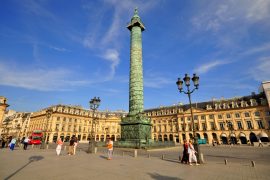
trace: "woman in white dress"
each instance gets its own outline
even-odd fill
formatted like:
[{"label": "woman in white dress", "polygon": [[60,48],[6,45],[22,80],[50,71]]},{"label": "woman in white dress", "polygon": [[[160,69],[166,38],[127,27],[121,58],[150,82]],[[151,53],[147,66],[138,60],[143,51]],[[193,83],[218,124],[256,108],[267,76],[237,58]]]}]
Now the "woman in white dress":
[{"label": "woman in white dress", "polygon": [[192,165],[192,162],[195,162],[197,166],[198,165],[199,165],[197,162],[197,158],[195,154],[196,153],[197,153],[194,148],[193,143],[192,145],[192,140],[189,140],[188,152],[189,154],[189,165]]}]

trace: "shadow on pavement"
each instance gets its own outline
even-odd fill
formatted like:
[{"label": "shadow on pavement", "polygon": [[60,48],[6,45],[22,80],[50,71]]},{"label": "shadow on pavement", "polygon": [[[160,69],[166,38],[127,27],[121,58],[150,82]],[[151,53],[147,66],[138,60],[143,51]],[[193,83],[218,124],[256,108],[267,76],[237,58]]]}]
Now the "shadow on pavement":
[{"label": "shadow on pavement", "polygon": [[9,179],[19,172],[24,168],[30,164],[35,161],[38,161],[44,159],[44,157],[42,156],[32,156],[29,158],[29,162],[20,168],[10,175],[8,177],[4,178],[4,180],[8,180]]},{"label": "shadow on pavement", "polygon": [[182,164],[178,161],[180,160],[170,159],[164,159],[162,160],[175,163]]},{"label": "shadow on pavement", "polygon": [[165,180],[163,179],[170,180],[183,180],[180,178],[174,177],[164,176],[157,173],[148,173],[151,177],[152,178],[158,180]]},{"label": "shadow on pavement", "polygon": [[102,155],[100,155],[100,157],[107,160],[107,157]]}]

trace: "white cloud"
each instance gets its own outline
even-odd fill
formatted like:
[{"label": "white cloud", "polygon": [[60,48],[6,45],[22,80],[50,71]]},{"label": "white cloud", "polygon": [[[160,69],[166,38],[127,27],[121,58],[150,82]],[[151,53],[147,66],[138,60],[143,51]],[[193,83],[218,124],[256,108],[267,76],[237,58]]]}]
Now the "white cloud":
[{"label": "white cloud", "polygon": [[108,61],[111,62],[111,67],[110,65],[111,71],[109,78],[110,79],[114,77],[116,68],[118,65],[120,61],[119,54],[117,50],[115,49],[110,49],[106,50],[104,55],[102,55],[103,58]]},{"label": "white cloud", "polygon": [[249,69],[249,72],[248,72],[251,77],[255,80],[260,82],[265,81],[269,81],[270,79],[270,57],[265,57],[263,58],[262,58],[256,61],[257,64],[253,66]]},{"label": "white cloud", "polygon": [[242,55],[251,55],[260,53],[265,52],[269,52],[270,50],[270,43],[267,43],[260,46],[257,46],[253,48],[246,50],[244,50],[246,51],[240,54]]},{"label": "white cloud", "polygon": [[80,86],[84,86],[90,84],[90,82],[85,80],[71,80],[73,74],[71,71],[64,69],[46,69],[30,67],[24,68],[26,67],[19,67],[15,65],[6,64],[0,63],[0,74],[2,74],[5,76],[0,76],[0,85],[10,86],[17,87],[34,90],[43,91],[67,91],[71,90],[76,87]]},{"label": "white cloud", "polygon": [[214,32],[222,30],[228,26],[237,27],[239,28],[248,26],[253,23],[263,20],[265,20],[267,24],[270,24],[268,20],[270,16],[270,0],[244,0],[232,1],[225,0],[223,1],[210,1],[207,3],[202,3],[194,17],[191,20],[191,22],[196,29],[200,31],[212,31]]},{"label": "white cloud", "polygon": [[62,48],[61,48],[53,46],[48,46],[52,49],[60,52],[66,52],[67,50],[68,49]]},{"label": "white cloud", "polygon": [[212,61],[205,64],[200,65],[199,67],[195,68],[194,72],[199,73],[197,74],[202,74],[206,73],[211,70],[217,67],[218,66],[230,63],[231,62],[229,62],[218,60],[214,61]]},{"label": "white cloud", "polygon": [[[87,11],[91,12],[91,18],[93,18],[97,24],[90,26],[83,39],[82,44],[86,47],[95,50],[96,52],[103,53],[105,50],[105,54],[100,57],[110,61],[111,63],[110,67],[111,71],[108,80],[114,77],[116,69],[120,61],[120,51],[121,47],[122,39],[125,35],[122,33],[125,29],[125,24],[126,26],[127,22],[126,16],[133,13],[135,7],[139,7],[139,13],[147,10],[152,8],[159,3],[155,0],[146,1],[148,2],[142,1],[134,1],[132,0],[128,1],[108,0],[104,0],[105,7],[100,7],[104,9],[96,11],[96,7],[91,6],[91,2],[84,3],[82,6]],[[112,10],[112,14],[110,18],[104,19],[105,14],[108,13],[108,9]],[[105,29],[105,33],[103,27],[104,29],[103,21],[108,21],[105,23],[110,25]],[[94,7],[94,11],[97,12],[98,16],[92,14]]]},{"label": "white cloud", "polygon": [[145,87],[156,88],[165,88],[163,87],[169,84],[173,84],[177,81],[174,81],[166,77],[166,76],[156,72],[151,71],[153,70],[149,70],[144,73],[144,85]]}]

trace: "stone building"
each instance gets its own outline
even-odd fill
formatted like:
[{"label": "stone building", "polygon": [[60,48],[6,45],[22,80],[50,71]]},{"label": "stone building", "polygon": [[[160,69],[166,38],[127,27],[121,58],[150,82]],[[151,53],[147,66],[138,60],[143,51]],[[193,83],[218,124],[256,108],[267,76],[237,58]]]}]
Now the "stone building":
[{"label": "stone building", "polygon": [[[60,137],[67,142],[74,135],[78,137],[79,141],[83,143],[88,141],[91,136],[91,131],[93,126],[93,131],[95,135],[95,141],[105,141],[107,137],[110,137],[116,141],[120,138],[120,124],[121,118],[127,114],[125,112],[121,111],[112,112],[108,111],[96,111],[94,115],[93,110],[86,110],[79,106],[55,105],[34,113],[31,115],[31,119],[28,130],[28,136],[35,130],[41,130],[45,133],[45,137],[47,137],[47,141],[52,142]],[[48,110],[53,111],[48,116]]]},{"label": "stone building", "polygon": [[[236,144],[246,144],[258,141],[259,137],[263,142],[269,142],[270,116],[270,111],[265,94],[261,93],[259,94],[251,94],[253,95],[239,98],[217,100],[192,104],[194,117],[195,128],[197,136],[201,139],[205,139],[206,143],[212,143],[213,141],[220,144],[227,144],[231,143]],[[145,110],[145,113],[151,118],[152,126],[152,138],[157,141],[173,141],[177,143],[182,143],[184,139],[191,139],[193,136],[191,115],[189,105],[178,105],[176,106],[162,107]]]},{"label": "stone building", "polygon": [[[227,99],[215,100],[197,103],[192,104],[193,110],[196,133],[200,139],[204,139],[209,144],[214,142],[221,144],[237,143],[238,144],[247,144],[258,141],[259,138],[264,142],[269,142],[270,124],[270,109],[265,91],[262,91],[258,94],[253,94],[249,96]],[[52,142],[60,137],[67,142],[74,134],[83,143],[87,143],[92,133],[92,127],[96,141],[105,141],[109,136],[116,141],[121,137],[121,128],[120,126],[121,118],[126,116],[128,112],[120,111],[97,111],[94,115],[92,110],[87,110],[79,106],[55,105],[32,113],[14,112],[10,110],[6,112],[4,120],[1,124],[2,129],[1,133],[5,135],[16,135],[20,137],[26,136],[30,136],[33,130],[43,130],[48,141]],[[193,135],[191,115],[189,105],[175,105],[144,110],[144,113],[151,119],[152,127],[152,131],[151,135],[153,140],[158,141],[172,141],[176,143],[182,143],[184,139],[190,139]]]},{"label": "stone building", "polygon": [[4,119],[2,123],[2,128],[1,135],[4,136],[11,136],[15,137],[20,138],[27,136],[27,133],[28,125],[30,121],[30,117],[31,113],[21,112],[17,112],[13,110],[9,110],[5,112]]},{"label": "stone building", "polygon": [[4,117],[6,110],[6,109],[9,105],[7,103],[7,98],[6,98],[2,96],[0,96],[0,137],[3,130],[3,121],[5,117]]}]

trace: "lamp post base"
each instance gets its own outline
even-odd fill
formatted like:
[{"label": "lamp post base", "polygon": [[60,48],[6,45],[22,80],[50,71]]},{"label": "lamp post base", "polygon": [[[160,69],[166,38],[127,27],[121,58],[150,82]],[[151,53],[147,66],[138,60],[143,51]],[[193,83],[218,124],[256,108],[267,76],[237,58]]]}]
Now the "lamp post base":
[{"label": "lamp post base", "polygon": [[200,146],[198,142],[198,138],[196,136],[194,143],[194,148],[197,153],[196,152],[197,162],[201,164],[203,163],[203,161],[201,155]]},{"label": "lamp post base", "polygon": [[89,144],[87,152],[88,153],[94,154],[95,152],[96,142],[94,140],[91,140],[90,139]]}]

